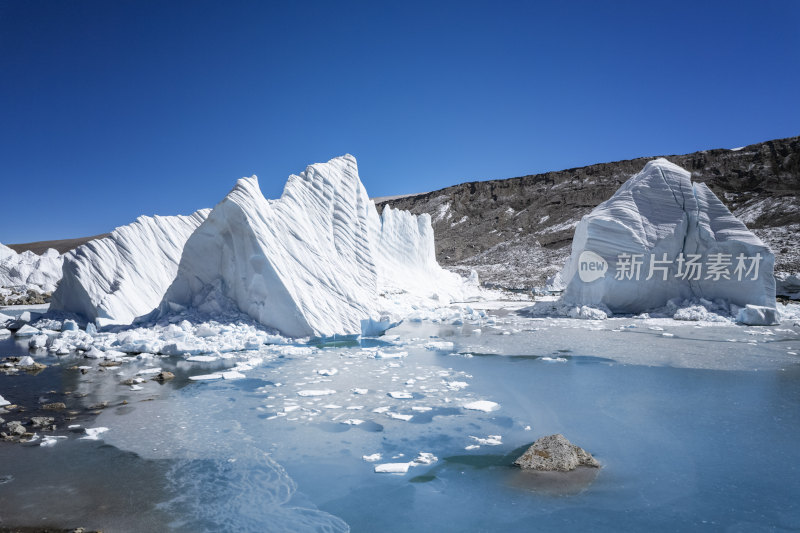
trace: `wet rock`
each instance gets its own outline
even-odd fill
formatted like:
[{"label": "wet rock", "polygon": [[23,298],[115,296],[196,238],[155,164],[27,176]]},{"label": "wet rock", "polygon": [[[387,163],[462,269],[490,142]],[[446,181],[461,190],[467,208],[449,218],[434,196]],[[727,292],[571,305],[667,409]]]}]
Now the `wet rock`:
[{"label": "wet rock", "polygon": [[174,379],[175,377],[176,376],[172,373],[167,371],[161,371],[154,379],[160,382],[163,382]]},{"label": "wet rock", "polygon": [[53,403],[49,403],[42,405],[42,409],[47,410],[62,410],[66,408],[66,405],[62,402],[55,402]]},{"label": "wet rock", "polygon": [[22,423],[18,421],[11,421],[6,424],[8,431],[11,436],[20,436],[25,435],[26,431]]},{"label": "wet rock", "polygon": [[578,446],[574,445],[561,434],[556,434],[540,438],[513,463],[523,469],[530,469],[540,471],[552,471],[567,472],[573,470],[578,466],[599,467],[600,465],[590,454]]},{"label": "wet rock", "polygon": [[39,428],[47,430],[55,430],[54,417],[31,417],[31,423],[34,428]]},{"label": "wet rock", "polygon": [[89,406],[88,410],[100,410],[104,409],[108,406],[108,402],[103,402]]}]

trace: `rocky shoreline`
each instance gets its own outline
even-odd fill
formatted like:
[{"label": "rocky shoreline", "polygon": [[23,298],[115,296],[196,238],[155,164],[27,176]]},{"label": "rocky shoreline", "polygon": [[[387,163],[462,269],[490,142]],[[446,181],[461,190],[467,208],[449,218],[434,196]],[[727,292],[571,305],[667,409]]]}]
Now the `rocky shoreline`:
[{"label": "rocky shoreline", "polygon": [[42,292],[28,288],[23,289],[9,288],[3,288],[0,294],[0,307],[9,306],[32,305],[38,305],[50,303],[52,293],[48,292]]}]

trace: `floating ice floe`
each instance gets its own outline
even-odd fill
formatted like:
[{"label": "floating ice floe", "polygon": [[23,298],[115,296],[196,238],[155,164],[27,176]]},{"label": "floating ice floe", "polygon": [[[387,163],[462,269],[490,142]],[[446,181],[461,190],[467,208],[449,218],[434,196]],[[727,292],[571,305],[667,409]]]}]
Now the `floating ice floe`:
[{"label": "floating ice floe", "polygon": [[376,350],[374,357],[377,359],[398,359],[403,358],[408,356],[408,353],[405,351],[398,351]]},{"label": "floating ice floe", "polygon": [[83,437],[81,437],[81,440],[99,440],[101,434],[107,432],[109,428],[105,427],[96,427],[94,428],[85,428],[86,435]]},{"label": "floating ice floe", "polygon": [[216,356],[204,355],[197,355],[186,358],[187,361],[192,362],[211,362],[216,361],[220,358]]},{"label": "floating ice floe", "polygon": [[61,440],[69,438],[65,436],[45,436],[42,441],[39,445],[41,447],[53,447]]},{"label": "floating ice floe", "polygon": [[491,401],[483,400],[481,401],[476,401],[467,403],[462,406],[464,409],[480,411],[487,412],[491,412],[500,408],[499,404]]},{"label": "floating ice floe", "polygon": [[483,445],[495,446],[502,445],[502,435],[489,435],[485,438],[482,438],[474,436],[470,436],[470,439],[472,439],[476,442],[478,446]]},{"label": "floating ice floe", "polygon": [[[406,474],[411,467],[423,465],[429,465],[435,463],[439,459],[431,453],[425,452],[421,452],[413,461],[396,463],[387,463],[376,465],[374,468],[374,472],[379,473],[383,473]],[[378,456],[376,460],[380,460],[380,454],[374,454]],[[365,461],[369,457],[375,457],[373,456],[364,456]]]},{"label": "floating ice floe", "polygon": [[220,379],[224,378],[222,373],[213,373],[209,374],[191,376],[188,378],[192,381],[207,381]]},{"label": "floating ice floe", "polygon": [[454,351],[455,347],[453,342],[447,341],[432,341],[425,344],[425,348],[429,350],[436,351]]},{"label": "floating ice floe", "polygon": [[306,390],[301,390],[297,392],[297,395],[303,397],[311,397],[331,395],[336,394],[336,391],[331,389],[310,389]]}]

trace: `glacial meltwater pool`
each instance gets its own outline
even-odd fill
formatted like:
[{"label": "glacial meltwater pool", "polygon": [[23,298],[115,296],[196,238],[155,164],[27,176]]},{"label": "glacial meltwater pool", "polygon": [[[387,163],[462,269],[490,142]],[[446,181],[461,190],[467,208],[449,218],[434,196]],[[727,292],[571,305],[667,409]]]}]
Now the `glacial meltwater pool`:
[{"label": "glacial meltwater pool", "polygon": [[[67,436],[50,446],[0,443],[0,527],[31,526],[85,527],[113,531],[539,531],[669,531],[694,529],[740,532],[800,529],[800,329],[791,322],[763,328],[629,319],[597,321],[524,319],[509,313],[492,324],[404,323],[381,338],[259,351],[260,362],[243,379],[192,381],[187,378],[233,366],[233,359],[191,363],[179,357],[138,360],[113,368],[73,356],[33,355],[49,367],[37,375],[0,376],[0,395],[20,405],[62,401],[75,418],[48,435]],[[539,478],[509,465],[536,438],[558,432],[596,456],[603,469],[560,478]],[[164,384],[146,380],[138,391],[120,382],[154,365],[177,375]],[[0,356],[28,354],[27,339],[0,341]],[[375,473],[375,466],[406,462],[406,474]],[[95,440],[83,439],[86,427],[109,428]]]}]

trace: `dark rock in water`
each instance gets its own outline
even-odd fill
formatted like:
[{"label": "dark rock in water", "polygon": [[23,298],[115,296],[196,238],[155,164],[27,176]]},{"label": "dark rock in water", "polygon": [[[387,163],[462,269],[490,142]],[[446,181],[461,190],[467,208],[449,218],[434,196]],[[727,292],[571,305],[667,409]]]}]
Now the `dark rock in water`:
[{"label": "dark rock in water", "polygon": [[26,431],[22,423],[18,421],[11,421],[6,424],[9,432],[12,435],[20,436],[25,434]]},{"label": "dark rock in water", "polygon": [[49,429],[54,428],[54,417],[31,417],[31,423],[34,428],[38,428]]},{"label": "dark rock in water", "polygon": [[581,448],[574,445],[561,434],[555,434],[538,439],[522,456],[515,460],[514,464],[524,469],[530,469],[540,471],[550,471],[567,472],[573,470],[578,466],[599,467],[600,465],[590,454]]}]

